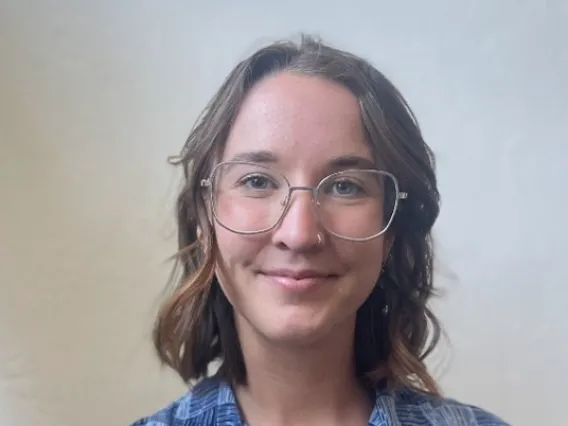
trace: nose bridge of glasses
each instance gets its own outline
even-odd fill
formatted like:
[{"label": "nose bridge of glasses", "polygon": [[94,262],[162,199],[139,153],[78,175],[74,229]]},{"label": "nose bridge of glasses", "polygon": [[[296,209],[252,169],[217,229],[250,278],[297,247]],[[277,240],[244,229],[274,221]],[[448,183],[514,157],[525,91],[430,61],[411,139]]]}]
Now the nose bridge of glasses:
[{"label": "nose bridge of glasses", "polygon": [[292,200],[292,196],[295,190],[296,191],[305,191],[310,193],[311,200],[313,203],[317,203],[316,192],[316,187],[306,186],[290,186],[289,189],[289,196],[287,201],[290,203]]},{"label": "nose bridge of glasses", "polygon": [[[307,223],[312,221],[305,222],[307,212],[305,208],[312,209],[312,212],[307,214],[315,220],[319,222],[319,217],[317,211],[315,211],[313,207],[317,207],[316,192],[315,194],[316,188],[308,186],[289,186],[288,196],[282,203],[283,210],[281,214],[281,220],[286,221],[286,217],[290,216],[290,211],[294,209],[300,209],[297,213],[303,218],[301,221]],[[293,197],[294,191],[303,192],[308,192],[310,198],[309,207],[305,205],[302,206],[301,198]],[[299,200],[300,205],[297,204]],[[294,206],[296,201],[296,206]]]}]

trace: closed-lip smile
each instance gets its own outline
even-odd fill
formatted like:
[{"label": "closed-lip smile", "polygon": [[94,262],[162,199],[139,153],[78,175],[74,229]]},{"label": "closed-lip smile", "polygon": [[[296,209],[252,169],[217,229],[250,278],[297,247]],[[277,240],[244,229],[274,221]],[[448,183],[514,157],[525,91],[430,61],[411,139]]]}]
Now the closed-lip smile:
[{"label": "closed-lip smile", "polygon": [[302,269],[298,270],[286,269],[270,269],[268,270],[262,270],[261,273],[265,275],[272,276],[279,276],[286,277],[299,280],[309,278],[326,278],[338,275],[337,274],[320,271],[313,269]]},{"label": "closed-lip smile", "polygon": [[261,270],[260,274],[269,278],[271,282],[287,289],[299,291],[306,290],[321,284],[330,279],[337,278],[338,274],[323,271],[314,269],[269,269],[265,270]]}]

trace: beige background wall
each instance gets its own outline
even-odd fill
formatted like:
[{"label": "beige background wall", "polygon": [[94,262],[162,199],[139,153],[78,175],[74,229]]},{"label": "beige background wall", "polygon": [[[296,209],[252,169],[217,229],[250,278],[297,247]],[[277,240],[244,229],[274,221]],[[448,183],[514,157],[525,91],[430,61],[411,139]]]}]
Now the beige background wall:
[{"label": "beige background wall", "polygon": [[437,230],[442,268],[439,282],[448,292],[437,306],[453,344],[441,380],[448,395],[494,410],[516,425],[568,425],[563,395],[568,372],[567,202],[566,197],[568,65],[567,38],[568,3],[558,0],[449,2],[354,0],[339,9],[324,0],[274,2],[256,1],[174,1],[0,0],[0,425],[122,425],[167,403],[184,390],[177,380],[157,367],[148,338],[153,314],[169,270],[165,259],[174,249],[172,204],[178,173],[167,166],[165,156],[177,152],[198,112],[231,66],[263,41],[295,34],[301,30],[319,33],[331,42],[364,55],[387,73],[409,98],[438,157],[443,210]]}]

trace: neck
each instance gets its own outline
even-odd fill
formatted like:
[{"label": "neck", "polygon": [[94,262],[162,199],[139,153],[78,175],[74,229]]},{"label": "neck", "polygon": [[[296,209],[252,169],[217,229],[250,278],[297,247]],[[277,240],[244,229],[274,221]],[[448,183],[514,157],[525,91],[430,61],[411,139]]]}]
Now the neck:
[{"label": "neck", "polygon": [[237,388],[236,392],[239,403],[249,424],[253,426],[259,424],[281,425],[322,424],[331,425],[335,424],[366,425],[371,411],[371,403],[367,394],[355,376],[353,345],[354,327],[354,319],[350,323],[338,326],[342,330],[334,330],[329,337],[302,347],[289,347],[273,344],[259,337],[242,318],[237,318],[240,340],[247,372],[247,384]]}]

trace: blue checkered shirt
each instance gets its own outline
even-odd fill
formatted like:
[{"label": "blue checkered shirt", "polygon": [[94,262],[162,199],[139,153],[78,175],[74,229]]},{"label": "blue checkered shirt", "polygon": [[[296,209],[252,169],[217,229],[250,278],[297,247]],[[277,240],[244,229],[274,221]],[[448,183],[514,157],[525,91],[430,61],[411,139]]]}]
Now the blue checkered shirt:
[{"label": "blue checkered shirt", "polygon": [[[391,393],[384,391],[377,391],[374,406],[367,426],[511,426],[496,416],[477,407],[463,404],[454,400],[436,398],[407,389]],[[247,426],[241,417],[233,391],[227,383],[219,379],[211,378],[202,381],[184,396],[153,415],[140,419],[130,426]]]}]

